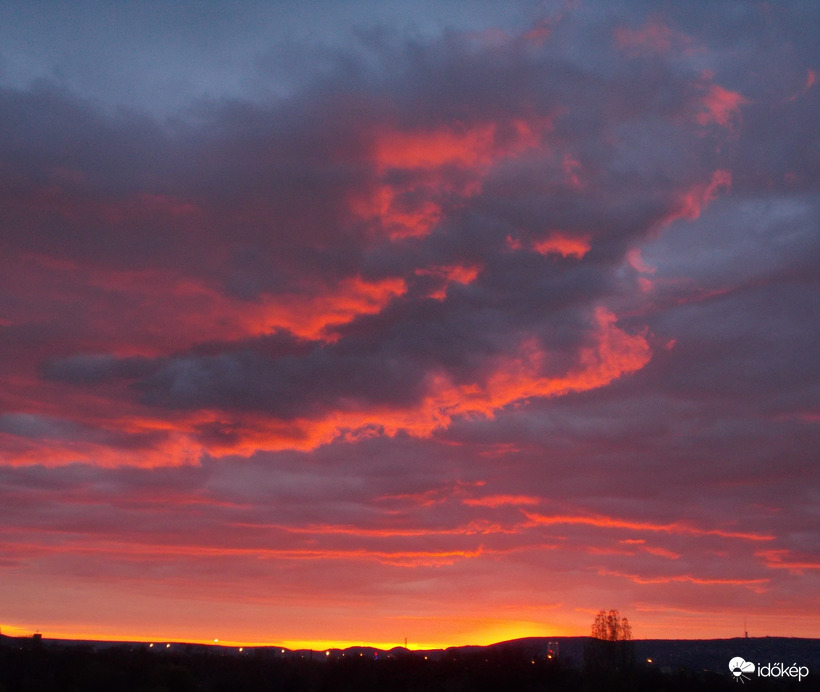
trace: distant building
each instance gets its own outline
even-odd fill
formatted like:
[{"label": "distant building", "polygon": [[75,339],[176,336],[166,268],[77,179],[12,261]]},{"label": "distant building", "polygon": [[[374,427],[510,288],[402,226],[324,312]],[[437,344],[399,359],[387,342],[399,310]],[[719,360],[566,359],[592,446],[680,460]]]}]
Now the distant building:
[{"label": "distant building", "polygon": [[546,656],[547,660],[553,661],[557,661],[559,657],[559,642],[555,641],[549,641],[547,644],[547,651]]}]

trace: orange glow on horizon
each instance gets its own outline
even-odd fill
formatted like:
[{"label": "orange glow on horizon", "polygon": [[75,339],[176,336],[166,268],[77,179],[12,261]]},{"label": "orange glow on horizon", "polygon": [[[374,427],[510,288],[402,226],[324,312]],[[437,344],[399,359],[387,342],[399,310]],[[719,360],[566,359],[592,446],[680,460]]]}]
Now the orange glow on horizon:
[{"label": "orange glow on horizon", "polygon": [[[253,634],[246,638],[216,638],[208,633],[195,633],[190,637],[156,630],[152,632],[120,630],[109,628],[102,630],[91,627],[48,627],[43,631],[26,626],[2,624],[0,630],[6,636],[23,638],[30,637],[36,632],[40,632],[44,639],[51,640],[106,642],[124,642],[156,645],[163,648],[168,644],[174,645],[191,644],[220,647],[264,647],[283,648],[287,653],[302,650],[320,652],[331,650],[343,650],[355,647],[367,647],[385,651],[404,646],[404,640],[337,638],[271,638],[264,633]],[[460,646],[486,646],[525,637],[548,637],[581,636],[586,633],[567,628],[551,626],[536,622],[476,617],[465,619],[416,618],[399,618],[410,622],[417,620],[425,620],[430,628],[439,632],[449,624],[455,630],[452,636],[419,640],[408,640],[407,650],[434,650]],[[219,626],[215,623],[213,631],[219,631]]]},{"label": "orange glow on horizon", "polygon": [[[353,647],[369,647],[385,651],[404,646],[404,638],[411,630],[413,621],[420,620],[424,629],[439,632],[438,636],[414,638],[408,635],[407,649],[411,650],[440,649],[462,646],[484,646],[525,637],[557,638],[589,636],[591,620],[597,612],[596,608],[575,609],[573,624],[558,624],[521,620],[505,620],[498,618],[400,618],[378,626],[380,631],[387,627],[399,632],[393,640],[385,637],[272,637],[270,631],[252,631],[236,636],[219,636],[220,628],[217,624],[205,630],[200,626],[173,631],[163,628],[139,626],[133,629],[61,624],[44,622],[42,627],[5,623],[0,624],[0,630],[4,636],[27,638],[38,632],[47,640],[152,643],[158,646],[185,644],[194,644],[224,647],[266,647],[283,648],[287,652],[310,650],[316,652],[347,649]],[[742,637],[743,613],[720,613],[667,607],[638,603],[629,614],[635,640],[652,639],[708,640]],[[817,637],[811,628],[794,633],[798,615],[785,613],[777,616],[757,614],[749,625],[752,636],[782,636]]]}]

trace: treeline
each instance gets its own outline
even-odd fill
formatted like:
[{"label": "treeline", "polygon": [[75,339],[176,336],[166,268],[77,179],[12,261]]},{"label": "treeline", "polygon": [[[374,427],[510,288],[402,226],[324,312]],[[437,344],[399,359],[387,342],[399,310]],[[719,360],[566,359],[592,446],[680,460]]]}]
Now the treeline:
[{"label": "treeline", "polygon": [[[738,689],[727,669],[727,674],[688,671],[664,672],[649,667],[631,666],[618,671],[574,665],[573,661],[535,659],[521,651],[484,649],[470,652],[448,652],[436,661],[410,653],[395,653],[391,658],[337,657],[326,660],[276,656],[265,650],[249,650],[243,656],[214,652],[162,652],[125,646],[96,650],[89,647],[13,646],[0,646],[0,692],[367,692],[372,690],[396,692],[530,692],[576,690],[617,690],[685,692]],[[788,685],[755,680],[755,690],[789,689]],[[818,689],[811,681],[803,680],[800,690]]]}]

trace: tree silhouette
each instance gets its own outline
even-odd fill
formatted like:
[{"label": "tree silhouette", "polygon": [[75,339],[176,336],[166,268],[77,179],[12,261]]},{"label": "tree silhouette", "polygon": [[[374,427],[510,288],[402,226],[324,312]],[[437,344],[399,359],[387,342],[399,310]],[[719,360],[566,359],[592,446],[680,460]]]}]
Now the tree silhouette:
[{"label": "tree silhouette", "polygon": [[633,674],[635,666],[634,648],[631,627],[626,617],[621,617],[617,610],[601,610],[596,616],[591,629],[592,637],[585,648],[584,655],[584,670],[587,680],[594,687],[606,680],[610,690],[614,689],[613,684],[618,682],[627,683]]},{"label": "tree silhouette", "polygon": [[621,617],[618,610],[600,610],[595,619],[592,626],[592,637],[596,639],[613,642],[618,641],[628,641],[632,639],[631,627],[626,617]]}]

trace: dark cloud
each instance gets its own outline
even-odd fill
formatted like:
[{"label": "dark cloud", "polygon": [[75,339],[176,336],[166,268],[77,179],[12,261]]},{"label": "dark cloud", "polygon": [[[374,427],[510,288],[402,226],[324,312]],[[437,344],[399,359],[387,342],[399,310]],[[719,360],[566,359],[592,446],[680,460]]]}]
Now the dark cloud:
[{"label": "dark cloud", "polygon": [[[36,446],[52,444],[66,446],[63,452],[71,461],[75,453],[69,450],[76,445],[89,445],[123,451],[128,450],[144,450],[160,445],[167,440],[167,434],[161,430],[147,431],[127,431],[114,426],[105,426],[77,423],[73,420],[37,414],[19,413],[0,414],[0,432],[26,441]],[[83,452],[78,455],[83,458]]]},{"label": "dark cloud", "polygon": [[119,359],[110,355],[77,355],[49,361],[44,364],[43,374],[46,378],[71,382],[77,384],[92,384],[113,378],[134,378],[149,374],[153,369],[148,359],[140,358]]},{"label": "dark cloud", "polygon": [[[564,53],[562,38],[538,48],[512,36],[499,41],[453,34],[427,44],[394,35],[364,37],[368,60],[351,73],[346,59],[299,94],[270,106],[236,101],[203,107],[199,122],[171,130],[96,114],[53,93],[8,95],[9,108],[27,105],[8,125],[25,150],[55,143],[48,128],[61,130],[56,160],[26,157],[34,176],[10,200],[24,224],[16,249],[70,259],[84,265],[171,272],[178,282],[199,281],[223,297],[257,304],[297,295],[314,300],[338,290],[340,281],[403,281],[407,294],[377,317],[355,316],[337,332],[342,338],[300,357],[271,358],[237,345],[205,357],[182,352],[156,361],[154,374],[139,376],[133,359],[116,365],[80,353],[46,366],[48,376],[66,381],[132,375],[142,402],[161,407],[261,410],[283,419],[320,415],[336,407],[414,405],[428,390],[424,377],[441,375],[481,387],[513,345],[534,336],[551,361],[540,374],[560,377],[578,367],[579,349],[593,340],[591,311],[618,289],[617,270],[628,248],[679,214],[697,215],[717,160],[696,121],[704,78],[670,61],[661,63],[652,80],[644,82],[642,60],[612,61],[613,70]],[[441,267],[475,265],[475,279],[438,288],[448,295],[441,307],[420,292],[425,276]],[[532,251],[558,233],[588,244],[588,255],[580,258]],[[394,214],[401,224],[414,223],[432,213],[430,226],[397,243],[385,220]],[[637,130],[653,133],[653,156],[633,156]],[[381,218],[356,211],[361,205],[388,204]],[[75,183],[55,183],[55,169],[75,171]],[[39,200],[37,215],[19,203],[25,196]],[[52,113],[48,120],[24,117],[27,111]],[[572,37],[578,28],[571,23],[559,30]],[[617,46],[602,47],[617,59]],[[677,139],[661,136],[674,127]]]}]

